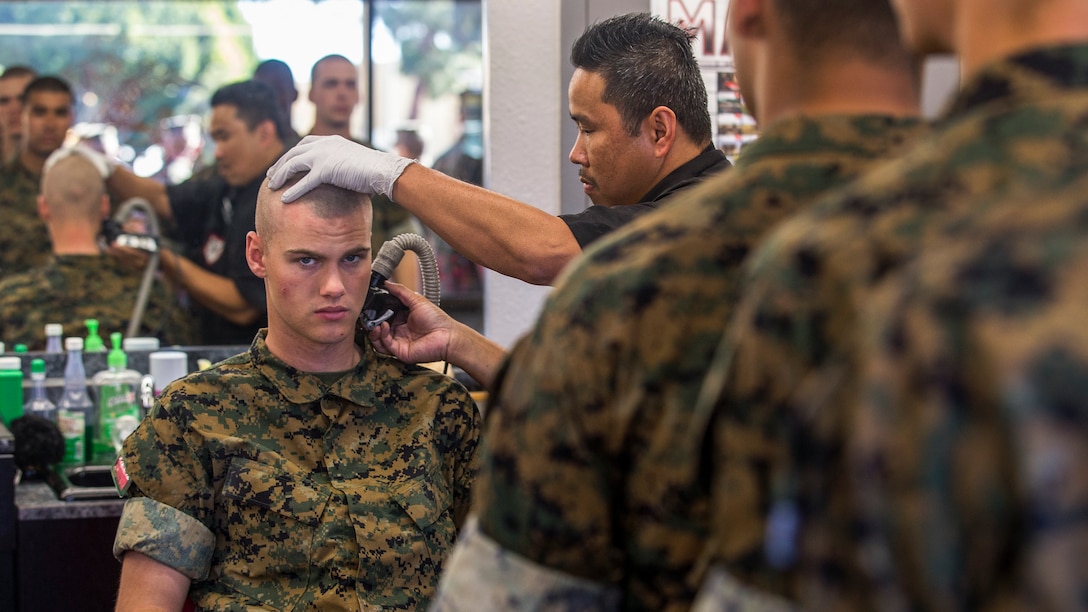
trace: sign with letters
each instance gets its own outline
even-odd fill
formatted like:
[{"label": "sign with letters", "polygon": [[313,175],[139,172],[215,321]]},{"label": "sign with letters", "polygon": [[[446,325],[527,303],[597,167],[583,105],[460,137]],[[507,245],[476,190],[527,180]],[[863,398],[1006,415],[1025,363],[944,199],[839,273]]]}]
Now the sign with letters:
[{"label": "sign with letters", "polygon": [[694,50],[701,67],[709,98],[708,102],[713,128],[715,145],[732,158],[747,144],[756,139],[758,134],[755,122],[746,110],[736,82],[734,66],[729,50],[725,25],[729,0],[651,0],[651,12],[680,27],[693,29],[696,33]]}]

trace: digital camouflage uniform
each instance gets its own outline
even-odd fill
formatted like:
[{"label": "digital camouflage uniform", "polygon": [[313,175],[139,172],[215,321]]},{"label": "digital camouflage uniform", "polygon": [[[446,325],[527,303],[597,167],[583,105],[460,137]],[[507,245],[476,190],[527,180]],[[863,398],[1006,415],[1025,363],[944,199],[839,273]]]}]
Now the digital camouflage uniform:
[{"label": "digital camouflage uniform", "polygon": [[[856,345],[859,310],[871,299],[871,288],[926,246],[930,229],[942,219],[988,207],[996,195],[1050,188],[1088,172],[1088,45],[1040,49],[991,64],[965,83],[935,136],[777,228],[750,258],[748,284],[716,357],[696,411],[701,419],[713,420],[714,516],[715,535],[708,551],[737,581],[823,609],[874,607],[884,586],[864,577],[876,559],[851,553],[850,544],[858,537],[857,514],[850,510],[841,462],[843,409],[856,403],[858,362]],[[718,605],[742,606],[739,597]],[[702,443],[697,431],[690,444]]]},{"label": "digital camouflage uniform", "polygon": [[1088,416],[1088,182],[1082,180],[1060,195],[1034,189],[1003,200],[1002,205],[940,226],[940,248],[928,248],[904,273],[885,281],[864,313],[860,410],[852,415],[848,451],[857,514],[865,537],[857,548],[887,562],[865,568],[883,588],[880,600],[902,602],[915,609],[1086,609],[1088,543]]},{"label": "digital camouflage uniform", "polygon": [[269,353],[262,329],[248,351],[167,386],[152,412],[126,441],[115,474],[121,487],[127,476],[131,483],[114,547],[116,556],[134,549],[180,571],[193,580],[189,595],[200,610],[338,610],[423,609],[432,595],[445,558],[467,513],[479,432],[479,416],[468,392],[450,377],[377,354],[365,338],[356,339],[364,357],[354,369],[328,385],[321,376],[298,372]]},{"label": "digital camouflage uniform", "polygon": [[31,174],[17,159],[0,170],[0,266],[0,279],[44,264],[52,253],[52,246],[46,225],[39,215],[37,207],[37,197],[40,192],[40,175]]},{"label": "digital camouflage uniform", "polygon": [[[920,121],[877,116],[790,118],[774,123],[744,152],[733,169],[709,180],[593,244],[549,299],[533,331],[514,348],[493,396],[473,511],[479,520],[478,541],[460,544],[439,596],[450,608],[469,609],[474,597],[542,591],[539,600],[560,599],[573,607],[596,597],[594,607],[622,606],[631,609],[688,609],[700,582],[694,564],[707,536],[707,487],[700,485],[698,453],[678,444],[693,426],[690,408],[737,295],[740,264],[762,233],[814,196],[857,175],[877,159],[921,130]],[[545,574],[552,588],[540,589]],[[480,567],[496,567],[489,576]]]},{"label": "digital camouflage uniform", "polygon": [[[44,328],[47,323],[62,323],[65,336],[85,336],[87,331],[84,321],[89,318],[98,319],[100,333],[105,337],[112,332],[127,333],[143,278],[142,271],[123,267],[112,257],[105,255],[62,255],[53,257],[44,265],[17,275],[6,276],[0,283],[0,338],[9,343],[25,343],[30,350],[44,350],[46,341]],[[149,292],[138,335],[158,337],[164,344],[188,344],[193,336],[195,323],[185,309],[177,303],[174,293],[162,281],[156,281]]]}]

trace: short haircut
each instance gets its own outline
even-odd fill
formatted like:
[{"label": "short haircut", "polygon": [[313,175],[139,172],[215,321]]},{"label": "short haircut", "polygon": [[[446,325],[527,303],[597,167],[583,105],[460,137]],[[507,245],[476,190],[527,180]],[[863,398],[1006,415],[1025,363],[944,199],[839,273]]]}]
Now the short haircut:
[{"label": "short haircut", "polygon": [[96,225],[102,221],[102,198],[105,193],[105,184],[99,171],[90,160],[78,154],[73,154],[58,160],[43,173],[41,191],[54,217],[59,221],[82,221]]},{"label": "short haircut", "polygon": [[630,13],[613,17],[589,26],[573,45],[570,58],[572,66],[601,75],[605,84],[603,100],[617,108],[630,135],[638,134],[640,123],[658,106],[669,107],[676,115],[678,123],[695,143],[709,143],[712,135],[708,96],[699,65],[694,55],[691,42],[695,35],[693,31],[682,29],[648,13]]},{"label": "short haircut", "polygon": [[368,195],[329,184],[322,184],[305,193],[297,200],[288,204],[283,204],[280,195],[303,177],[306,173],[300,173],[290,177],[280,189],[270,190],[267,178],[262,184],[258,194],[256,210],[255,227],[257,234],[267,241],[273,238],[279,230],[277,213],[283,206],[307,206],[318,217],[324,219],[333,219],[354,214],[364,207],[369,209],[371,201]]},{"label": "short haircut", "polygon": [[896,14],[888,0],[774,0],[786,33],[794,44],[797,53],[807,55],[844,52],[852,56],[863,56],[879,62],[884,60],[901,61],[910,55],[901,42]]},{"label": "short haircut", "polygon": [[316,62],[314,64],[311,69],[310,80],[311,84],[316,83],[318,69],[322,64],[333,61],[343,61],[354,66],[355,64],[345,56],[337,54],[331,54],[323,57]]},{"label": "short haircut", "polygon": [[0,76],[0,80],[11,78],[24,77],[30,77],[32,78],[37,76],[36,70],[24,65],[12,65],[14,66],[7,67]]},{"label": "short haircut", "polygon": [[290,133],[286,118],[281,111],[275,91],[265,83],[253,80],[247,80],[223,86],[214,93],[211,100],[211,107],[226,105],[235,107],[237,115],[252,132],[263,121],[271,121],[275,127],[277,137],[283,142],[288,138]]},{"label": "short haircut", "polygon": [[24,104],[31,94],[39,92],[50,92],[67,94],[70,100],[74,104],[75,99],[71,88],[67,82],[55,76],[42,76],[35,78],[28,83],[21,96],[21,100]]}]

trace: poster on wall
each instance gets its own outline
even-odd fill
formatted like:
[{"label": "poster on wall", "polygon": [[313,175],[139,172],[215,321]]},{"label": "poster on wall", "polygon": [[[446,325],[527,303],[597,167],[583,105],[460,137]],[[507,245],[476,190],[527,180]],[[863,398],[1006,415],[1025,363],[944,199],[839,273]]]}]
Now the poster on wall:
[{"label": "poster on wall", "polygon": [[729,53],[725,30],[726,16],[729,0],[651,0],[651,12],[671,23],[695,30],[697,37],[694,43],[694,50],[701,67],[709,98],[708,102],[713,128],[714,144],[732,158],[737,155],[744,146],[756,139],[758,134],[755,122],[744,106],[736,81],[733,61]]}]

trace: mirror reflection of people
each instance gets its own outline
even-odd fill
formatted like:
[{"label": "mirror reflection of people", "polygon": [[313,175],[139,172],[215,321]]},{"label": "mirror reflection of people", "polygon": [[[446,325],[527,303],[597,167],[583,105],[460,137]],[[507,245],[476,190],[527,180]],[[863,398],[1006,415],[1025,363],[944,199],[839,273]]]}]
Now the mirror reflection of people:
[{"label": "mirror reflection of people", "polygon": [[265,184],[258,197],[255,230],[247,236],[246,258],[254,273],[266,282],[269,320],[248,351],[168,385],[154,409],[126,442],[114,473],[127,500],[113,549],[123,562],[117,610],[180,610],[187,597],[200,609],[425,609],[466,513],[475,470],[480,419],[468,390],[449,377],[378,354],[355,329],[370,277],[371,206],[368,197],[333,186],[321,186],[289,206]]},{"label": "mirror reflection of people", "polygon": [[279,161],[270,175],[275,186],[298,171],[311,171],[286,197],[290,201],[309,187],[326,181],[369,194],[385,194],[412,213],[458,252],[477,264],[530,283],[547,285],[589,244],[640,215],[658,208],[674,195],[730,167],[725,155],[713,147],[706,86],[691,47],[692,34],[669,24],[651,22],[622,33],[612,26],[588,29],[572,46],[571,61],[576,69],[569,85],[570,113],[580,132],[568,158],[579,167],[584,192],[594,205],[579,213],[553,216],[536,207],[447,176],[405,158],[375,151],[341,139],[308,137]]},{"label": "mirror reflection of people", "polygon": [[0,75],[0,166],[4,166],[10,163],[19,153],[22,131],[22,96],[27,84],[37,76],[34,70],[26,66],[15,65],[7,67]]},{"label": "mirror reflection of people", "polygon": [[[18,274],[6,275],[0,282],[0,337],[11,343],[24,343],[32,352],[46,349],[45,325],[58,322],[62,325],[64,337],[86,335],[85,319],[97,319],[103,333],[128,330],[140,293],[143,271],[125,266],[101,251],[99,241],[102,224],[110,215],[110,205],[100,168],[78,148],[59,150],[49,157],[44,167],[38,210],[51,238],[52,256],[45,264]],[[190,315],[178,302],[176,293],[167,282],[156,282],[147,290],[147,301],[142,311],[138,335],[159,338],[162,344],[191,344],[195,325]]]},{"label": "mirror reflection of people", "polygon": [[161,269],[165,275],[184,289],[191,299],[200,322],[200,344],[246,344],[266,320],[264,283],[252,273],[245,261],[245,237],[253,227],[257,194],[266,170],[282,154],[288,129],[271,90],[266,84],[255,81],[244,81],[220,87],[211,98],[210,133],[215,144],[216,176],[199,175],[178,185],[167,186],[119,167],[111,173],[108,184],[111,195],[120,200],[141,196],[151,203],[165,226],[174,228],[168,235],[178,243],[178,252],[168,249],[161,251]]},{"label": "mirror reflection of people", "polygon": [[30,81],[23,90],[21,116],[22,134],[18,156],[0,171],[0,212],[4,221],[0,225],[0,276],[15,273],[44,264],[51,255],[51,246],[47,230],[38,213],[37,198],[40,188],[42,169],[49,156],[63,145],[74,120],[74,96],[67,81],[51,76],[41,76]]}]

